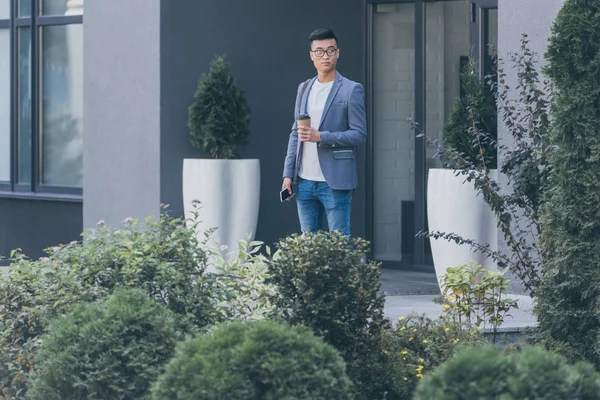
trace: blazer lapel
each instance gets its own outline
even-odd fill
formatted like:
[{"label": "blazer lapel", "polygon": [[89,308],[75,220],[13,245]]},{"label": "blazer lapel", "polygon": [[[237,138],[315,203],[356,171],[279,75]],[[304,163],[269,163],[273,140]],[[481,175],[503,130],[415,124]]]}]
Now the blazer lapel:
[{"label": "blazer lapel", "polygon": [[341,85],[343,77],[342,76],[339,72],[336,72],[336,78],[326,101],[325,107],[322,116],[319,126],[319,129],[325,118],[333,101]]}]

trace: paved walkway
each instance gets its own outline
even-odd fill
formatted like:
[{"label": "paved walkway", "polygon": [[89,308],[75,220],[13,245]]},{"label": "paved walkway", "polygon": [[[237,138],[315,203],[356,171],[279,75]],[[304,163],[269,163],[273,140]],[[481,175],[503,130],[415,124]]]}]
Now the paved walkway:
[{"label": "paved walkway", "polygon": [[[437,318],[442,312],[442,306],[432,301],[440,294],[435,274],[428,272],[420,272],[382,269],[382,290],[387,294],[384,312],[386,316],[394,321],[400,316],[405,316],[411,313],[424,314],[431,318]],[[518,300],[519,309],[511,311],[512,317],[507,316],[504,323],[499,331],[514,331],[537,324],[531,312],[533,301],[531,297],[522,295],[509,295],[509,298]]]}]

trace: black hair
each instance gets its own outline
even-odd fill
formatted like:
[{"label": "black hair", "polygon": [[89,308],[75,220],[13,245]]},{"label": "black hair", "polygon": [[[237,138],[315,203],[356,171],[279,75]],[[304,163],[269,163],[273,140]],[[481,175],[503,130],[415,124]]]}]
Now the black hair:
[{"label": "black hair", "polygon": [[333,39],[336,41],[336,45],[338,44],[338,40],[336,35],[333,30],[326,28],[321,28],[312,32],[309,36],[309,40],[312,45],[312,41],[319,40]]}]

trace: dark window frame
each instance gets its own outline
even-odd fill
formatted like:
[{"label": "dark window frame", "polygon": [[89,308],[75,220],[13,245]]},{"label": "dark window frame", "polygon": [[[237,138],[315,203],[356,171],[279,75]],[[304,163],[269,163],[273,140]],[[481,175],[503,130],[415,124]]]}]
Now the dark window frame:
[{"label": "dark window frame", "polygon": [[[79,24],[83,23],[83,15],[63,16],[40,15],[42,0],[35,0],[31,2],[30,16],[18,16],[17,10],[18,0],[10,0],[10,19],[0,20],[0,28],[8,28],[10,32],[10,92],[11,103],[10,118],[10,144],[11,148],[10,177],[10,182],[0,181],[0,197],[28,198],[35,199],[71,201],[82,201],[83,187],[49,185],[41,183],[40,175],[42,159],[41,148],[41,131],[40,112],[42,105],[43,97],[40,77],[42,73],[41,38],[43,28],[49,26],[59,26]],[[24,27],[31,27],[31,102],[31,148],[30,183],[18,183],[19,155],[18,148],[19,139],[18,96],[18,59],[19,55],[17,30]]]}]

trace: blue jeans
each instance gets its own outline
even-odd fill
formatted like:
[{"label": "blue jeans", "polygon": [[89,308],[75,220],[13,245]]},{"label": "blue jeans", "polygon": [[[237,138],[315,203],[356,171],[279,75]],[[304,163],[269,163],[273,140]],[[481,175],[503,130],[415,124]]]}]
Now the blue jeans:
[{"label": "blue jeans", "polygon": [[334,190],[325,182],[312,181],[303,179],[298,177],[296,193],[296,198],[300,223],[302,231],[307,231],[314,233],[323,229],[323,216],[326,215],[329,228],[330,231],[336,230],[345,235],[350,235],[350,220],[352,197],[352,190]]}]

